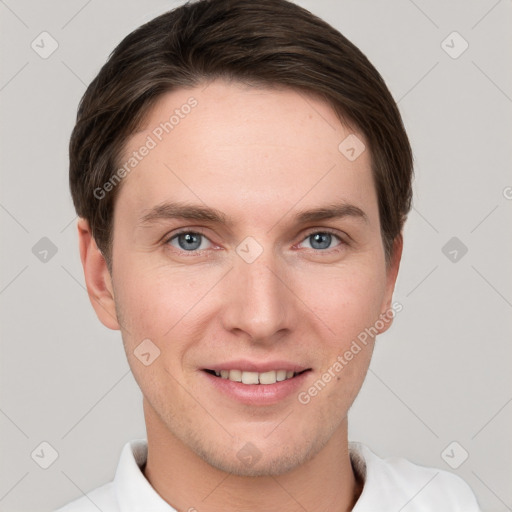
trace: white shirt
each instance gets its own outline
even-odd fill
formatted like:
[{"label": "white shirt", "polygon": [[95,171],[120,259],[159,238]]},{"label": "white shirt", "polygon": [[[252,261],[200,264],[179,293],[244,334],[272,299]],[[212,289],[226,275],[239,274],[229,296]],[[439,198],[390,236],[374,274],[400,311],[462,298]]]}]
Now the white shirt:
[{"label": "white shirt", "polygon": [[[480,512],[477,502],[468,485],[456,475],[446,471],[416,465],[403,458],[381,459],[360,443],[350,443],[350,453],[353,467],[364,481],[363,490],[352,512]],[[113,481],[92,491],[55,512],[62,512],[150,512],[176,512],[152,487],[141,471],[147,457],[147,441],[142,439],[129,442],[124,446],[115,476]]]}]

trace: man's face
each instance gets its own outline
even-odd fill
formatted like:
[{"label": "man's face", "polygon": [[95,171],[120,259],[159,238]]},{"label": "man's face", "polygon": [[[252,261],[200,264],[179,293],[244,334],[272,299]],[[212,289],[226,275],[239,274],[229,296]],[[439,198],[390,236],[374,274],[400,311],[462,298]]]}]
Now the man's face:
[{"label": "man's face", "polygon": [[[225,471],[246,475],[277,474],[293,469],[318,453],[335,433],[346,428],[346,415],[363,382],[374,346],[370,340],[340,371],[331,369],[365,328],[371,327],[388,308],[396,275],[386,267],[369,150],[351,162],[337,147],[352,131],[342,125],[327,104],[290,90],[281,91],[214,82],[207,86],[167,93],[153,108],[142,130],[129,139],[121,164],[144,144],[151,148],[123,180],[116,203],[113,227],[112,280],[116,309],[130,366],[143,392],[148,430],[163,428],[210,464]],[[274,384],[250,384],[231,382],[206,371],[252,369],[251,364],[268,374],[261,379],[283,378],[283,368],[308,369],[300,375]],[[221,218],[210,215],[175,217],[177,205],[216,212]],[[307,392],[331,368],[330,380],[316,392]],[[166,133],[162,126],[178,108],[179,121]],[[338,208],[339,216],[321,216],[318,211]],[[198,103],[191,108],[182,108],[192,96]],[[242,376],[246,382],[254,382],[254,373]],[[246,452],[260,460],[247,463]],[[318,215],[298,216],[314,209]]]}]

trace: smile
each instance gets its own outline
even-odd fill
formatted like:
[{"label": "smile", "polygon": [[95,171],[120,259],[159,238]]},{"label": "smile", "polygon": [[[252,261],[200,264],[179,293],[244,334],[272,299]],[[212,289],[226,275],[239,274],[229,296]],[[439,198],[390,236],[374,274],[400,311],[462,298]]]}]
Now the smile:
[{"label": "smile", "polygon": [[266,385],[275,384],[276,382],[280,382],[291,379],[309,370],[304,370],[300,372],[288,371],[283,369],[277,370],[272,370],[264,372],[260,372],[244,371],[236,369],[215,371],[207,369],[206,372],[222,379],[226,379],[231,381],[249,385],[256,385],[254,384]]}]

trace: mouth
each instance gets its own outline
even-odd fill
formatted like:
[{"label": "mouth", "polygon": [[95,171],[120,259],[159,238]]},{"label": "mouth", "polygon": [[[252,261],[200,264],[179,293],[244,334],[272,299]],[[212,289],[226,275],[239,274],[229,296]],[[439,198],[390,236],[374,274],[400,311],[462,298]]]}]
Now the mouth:
[{"label": "mouth", "polygon": [[310,368],[297,372],[291,370],[279,369],[262,372],[244,371],[237,369],[224,370],[203,369],[203,371],[217,378],[247,385],[270,385],[294,379],[307,372],[311,371],[311,367]]}]

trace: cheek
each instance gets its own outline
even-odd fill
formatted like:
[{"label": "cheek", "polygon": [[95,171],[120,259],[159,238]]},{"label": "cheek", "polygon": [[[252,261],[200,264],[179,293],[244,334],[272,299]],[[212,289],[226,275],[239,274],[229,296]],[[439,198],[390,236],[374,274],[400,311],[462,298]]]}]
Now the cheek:
[{"label": "cheek", "polygon": [[198,278],[190,276],[190,272],[181,272],[177,271],[169,272],[169,268],[151,268],[137,269],[137,265],[133,265],[129,272],[123,272],[121,268],[119,274],[123,278],[116,288],[116,303],[123,317],[125,330],[133,334],[149,337],[161,338],[191,312],[201,299],[210,282],[207,274],[203,274],[200,285]]},{"label": "cheek", "polygon": [[187,329],[193,317],[193,306],[201,295],[195,280],[184,281],[180,276],[168,272],[164,275],[161,268],[138,268],[137,263],[132,263],[129,268],[118,267],[118,280],[115,289],[116,308],[122,325],[122,335],[125,352],[134,376],[145,395],[153,400],[161,393],[167,393],[165,387],[173,384],[172,376],[180,365],[191,338]]},{"label": "cheek", "polygon": [[310,292],[308,299],[315,305],[314,311],[319,320],[316,324],[323,330],[317,339],[318,344],[316,354],[322,360],[314,381],[310,383],[310,387],[302,390],[298,398],[300,403],[311,407],[310,411],[315,411],[309,417],[323,418],[327,425],[339,422],[350,408],[362,385],[370,363],[374,345],[374,338],[372,329],[379,317],[385,288],[382,276],[377,272],[352,268],[350,275],[340,272],[334,277],[322,279],[318,276],[310,281],[316,285],[308,288],[316,290],[314,294]]},{"label": "cheek", "polygon": [[379,317],[385,294],[385,275],[377,268],[364,265],[353,265],[345,268],[333,268],[303,275],[299,281],[301,284],[296,288],[298,296],[302,298],[303,302],[314,311],[320,323],[324,327],[328,340],[332,341],[333,349],[343,350],[344,346],[357,336],[361,331],[374,324]]}]

